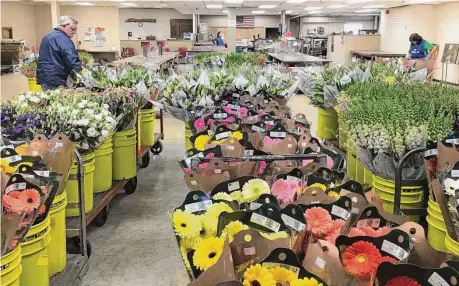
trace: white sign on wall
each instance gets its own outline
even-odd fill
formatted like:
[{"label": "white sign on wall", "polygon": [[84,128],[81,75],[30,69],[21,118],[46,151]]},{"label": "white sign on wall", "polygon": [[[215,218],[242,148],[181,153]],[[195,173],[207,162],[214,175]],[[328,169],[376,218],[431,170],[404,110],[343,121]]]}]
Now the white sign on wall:
[{"label": "white sign on wall", "polygon": [[393,24],[396,25],[399,23],[399,16],[394,16],[393,20]]},{"label": "white sign on wall", "polygon": [[236,20],[228,20],[228,27],[235,27],[236,25]]}]

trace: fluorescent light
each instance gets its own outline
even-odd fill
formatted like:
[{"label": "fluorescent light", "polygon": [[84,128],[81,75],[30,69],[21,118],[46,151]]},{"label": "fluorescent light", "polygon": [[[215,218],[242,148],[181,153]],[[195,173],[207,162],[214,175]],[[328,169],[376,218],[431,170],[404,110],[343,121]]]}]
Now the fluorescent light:
[{"label": "fluorescent light", "polygon": [[220,4],[208,4],[205,6],[209,9],[221,9],[223,6]]},{"label": "fluorescent light", "polygon": [[94,5],[93,3],[85,2],[75,2],[74,4],[82,6],[94,6]]},{"label": "fluorescent light", "polygon": [[261,5],[257,8],[262,9],[271,9],[277,7],[277,5]]},{"label": "fluorescent light", "polygon": [[113,2],[122,2],[127,0],[110,0]]},{"label": "fluorescent light", "polygon": [[369,5],[361,7],[365,9],[370,9],[381,8],[385,7],[385,5]]},{"label": "fluorescent light", "polygon": [[318,14],[323,13],[323,11],[309,11],[308,14]]},{"label": "fluorescent light", "polygon": [[309,11],[315,11],[323,9],[323,7],[307,7],[305,8],[304,9],[304,10]]},{"label": "fluorescent light", "polygon": [[267,11],[255,10],[250,13],[254,14],[263,14]]},{"label": "fluorescent light", "polygon": [[293,4],[300,4],[305,2],[309,0],[287,0],[286,3]]},{"label": "fluorescent light", "polygon": [[340,4],[336,5],[331,5],[326,8],[334,9],[338,9],[347,7],[350,5],[343,5]]},{"label": "fluorescent light", "polygon": [[348,0],[347,3],[350,4],[354,4],[363,3],[370,2],[373,0]]},{"label": "fluorescent light", "polygon": [[288,10],[284,13],[288,14],[292,14],[294,12],[292,10]]},{"label": "fluorescent light", "polygon": [[122,6],[127,7],[138,7],[138,5],[134,3],[126,2],[128,3],[123,2],[119,4]]},{"label": "fluorescent light", "polygon": [[225,3],[234,4],[242,4],[244,0],[225,0]]},{"label": "fluorescent light", "polygon": [[373,9],[361,9],[363,10],[359,10],[353,11],[356,13],[366,13],[375,12],[375,10]]},{"label": "fluorescent light", "polygon": [[223,10],[222,13],[228,13],[228,10]]}]

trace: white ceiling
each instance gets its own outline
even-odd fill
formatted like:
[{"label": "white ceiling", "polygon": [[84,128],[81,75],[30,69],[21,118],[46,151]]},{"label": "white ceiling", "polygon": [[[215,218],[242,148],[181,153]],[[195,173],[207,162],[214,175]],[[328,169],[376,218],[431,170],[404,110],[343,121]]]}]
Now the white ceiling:
[{"label": "white ceiling", "polygon": [[[175,0],[151,0],[147,1],[125,0],[60,0],[61,4],[66,5],[77,5],[82,2],[94,4],[96,6],[116,6],[126,8],[172,8],[183,14],[218,15],[226,15],[222,11],[229,7],[237,8],[237,15],[251,15],[253,10],[262,10],[266,12],[262,15],[275,15],[284,10],[291,12],[291,15],[318,16],[331,15],[335,16],[342,15],[370,15],[379,14],[382,9],[406,5],[431,4],[437,4],[447,2],[458,2],[459,0],[305,0],[245,0],[240,4],[226,3],[225,0],[183,0],[179,1]],[[50,2],[49,0],[19,0],[23,2],[42,3]],[[213,9],[205,7],[209,4],[221,4],[223,8]],[[310,12],[311,7],[321,8],[322,13],[314,14]],[[274,8],[270,9],[257,9],[261,5],[278,5]],[[136,7],[122,7],[123,3],[133,3]],[[381,8],[365,8],[372,5],[381,5]],[[333,8],[333,5],[343,5],[339,8]],[[356,13],[360,10],[372,10],[370,11]]]}]

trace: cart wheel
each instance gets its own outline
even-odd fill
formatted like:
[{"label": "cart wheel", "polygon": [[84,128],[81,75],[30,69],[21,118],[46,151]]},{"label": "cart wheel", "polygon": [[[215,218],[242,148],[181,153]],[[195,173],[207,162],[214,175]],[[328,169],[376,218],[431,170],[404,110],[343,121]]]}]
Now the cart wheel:
[{"label": "cart wheel", "polygon": [[161,141],[159,141],[155,143],[150,149],[153,154],[160,154],[163,150],[163,145]]},{"label": "cart wheel", "polygon": [[141,159],[140,169],[141,168],[147,168],[149,166],[150,160],[150,155],[148,151]]},{"label": "cart wheel", "polygon": [[[70,237],[72,238],[67,238],[67,253],[72,254],[81,254],[80,243],[80,237]],[[87,253],[88,259],[91,255],[92,253],[92,247],[90,242],[88,241],[90,240],[86,240],[87,249]]]},{"label": "cart wheel", "polygon": [[132,178],[125,184],[124,189],[127,194],[133,194],[135,192],[137,185],[137,178],[136,176]]},{"label": "cart wheel", "polygon": [[99,227],[103,226],[106,222],[108,218],[109,210],[109,205],[106,205],[97,215],[93,220],[94,224]]}]

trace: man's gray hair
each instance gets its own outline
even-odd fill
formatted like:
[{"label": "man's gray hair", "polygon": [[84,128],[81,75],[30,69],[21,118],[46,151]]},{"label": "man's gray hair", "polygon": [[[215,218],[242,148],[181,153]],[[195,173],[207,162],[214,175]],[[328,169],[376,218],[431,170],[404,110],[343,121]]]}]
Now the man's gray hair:
[{"label": "man's gray hair", "polygon": [[61,16],[59,19],[59,25],[62,26],[69,24],[78,24],[78,21],[71,17],[72,16],[64,15],[66,16]]}]

